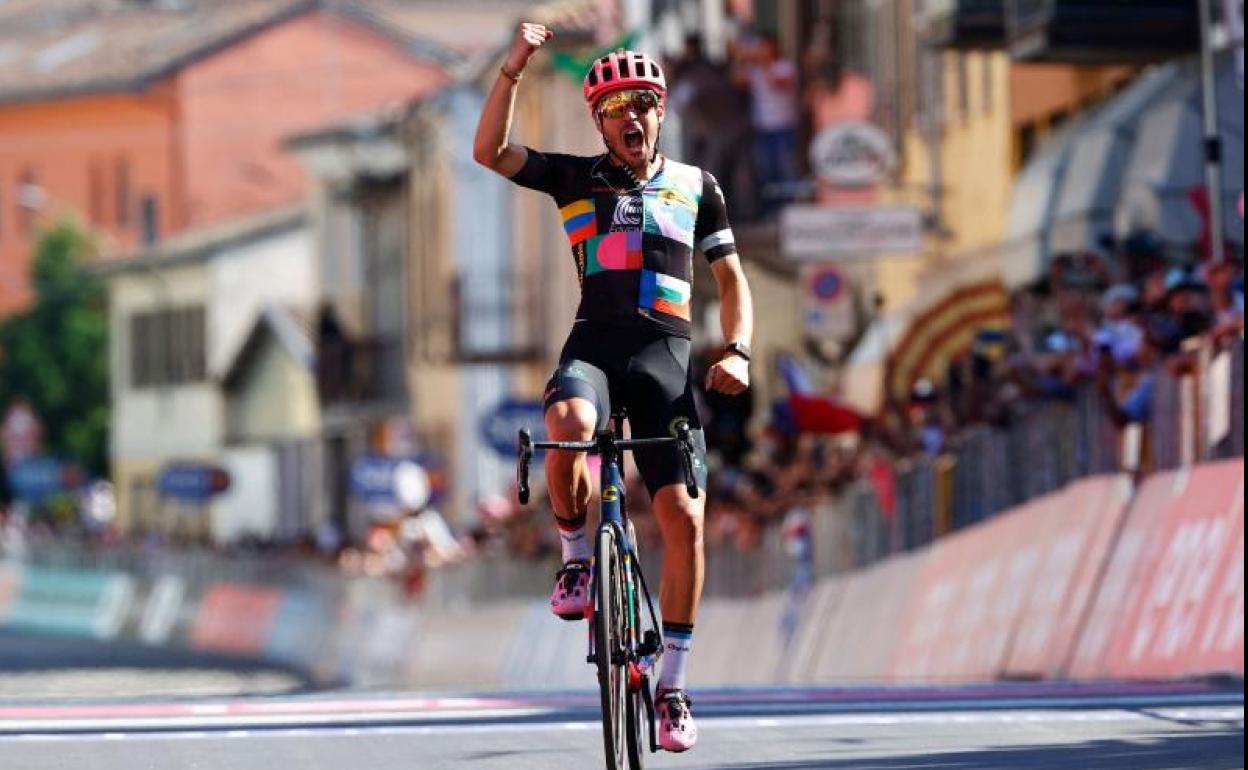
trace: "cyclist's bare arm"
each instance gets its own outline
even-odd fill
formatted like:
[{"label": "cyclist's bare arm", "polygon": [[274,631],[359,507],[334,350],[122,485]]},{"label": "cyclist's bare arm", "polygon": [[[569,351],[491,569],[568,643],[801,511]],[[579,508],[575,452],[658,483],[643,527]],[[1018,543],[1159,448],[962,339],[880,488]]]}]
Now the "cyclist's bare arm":
[{"label": "cyclist's bare arm", "polygon": [[474,159],[482,165],[506,177],[514,176],[524,166],[528,152],[524,147],[510,143],[508,139],[510,132],[518,79],[531,57],[555,33],[543,25],[522,22],[517,28],[513,44],[486,100],[474,139]]},{"label": "cyclist's bare arm", "polygon": [[[748,346],[752,338],[754,322],[752,296],[738,254],[731,254],[711,263],[712,272],[718,286],[721,306],[721,326],[725,342],[739,342]],[[706,388],[734,395],[743,392],[749,385],[748,362],[736,356],[727,356],[708,370]]]}]

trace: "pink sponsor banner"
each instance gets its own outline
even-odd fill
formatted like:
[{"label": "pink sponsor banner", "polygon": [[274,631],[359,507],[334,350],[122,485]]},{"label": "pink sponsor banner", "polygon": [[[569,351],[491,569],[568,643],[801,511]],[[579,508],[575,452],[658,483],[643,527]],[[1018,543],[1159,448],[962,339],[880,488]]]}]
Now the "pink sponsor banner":
[{"label": "pink sponsor banner", "polygon": [[1110,549],[1123,521],[1132,491],[1128,476],[1100,476],[1074,483],[1059,493],[1045,498],[1033,513],[1054,523],[1041,547],[1041,556],[1034,588],[1022,612],[1006,665],[1006,674],[1012,677],[1031,678],[1057,678],[1072,652],[1074,645],[1110,556]]},{"label": "pink sponsor banner", "polygon": [[905,622],[918,576],[930,552],[925,550],[893,557],[847,576],[843,594],[833,616],[826,625],[826,637],[813,662],[813,682],[883,681],[888,678],[896,646]]},{"label": "pink sponsor banner", "polygon": [[1119,619],[1100,668],[1106,676],[1125,678],[1157,678],[1244,671],[1244,578],[1243,574],[1244,468],[1242,459],[1199,466],[1169,474],[1145,489],[1144,494],[1162,498],[1154,504],[1163,512],[1153,534],[1139,553],[1136,577],[1119,608]]},{"label": "pink sponsor banner", "polygon": [[938,542],[916,585],[915,594],[892,663],[892,678],[899,681],[978,681],[999,678],[1005,671],[1009,650],[1023,612],[1034,590],[1048,537],[1061,523],[1042,514],[1053,501],[1045,496]]},{"label": "pink sponsor banner", "polygon": [[282,591],[272,587],[241,584],[218,584],[209,587],[204,595],[189,638],[190,647],[200,650],[241,654],[261,654],[268,644],[271,628],[281,602]]},{"label": "pink sponsor banner", "polygon": [[1103,664],[1119,623],[1122,607],[1137,578],[1141,555],[1155,536],[1156,531],[1163,519],[1168,495],[1159,493],[1162,488],[1168,488],[1172,481],[1168,474],[1147,479],[1129,506],[1120,533],[1110,546],[1109,564],[1095,589],[1092,608],[1079,628],[1074,652],[1061,671],[1066,678],[1079,679],[1100,678],[1106,676]]}]

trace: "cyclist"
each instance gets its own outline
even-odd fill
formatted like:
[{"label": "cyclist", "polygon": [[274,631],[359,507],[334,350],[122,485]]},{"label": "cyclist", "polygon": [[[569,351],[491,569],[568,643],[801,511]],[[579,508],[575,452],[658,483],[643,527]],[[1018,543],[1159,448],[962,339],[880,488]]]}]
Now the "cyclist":
[{"label": "cyclist", "polygon": [[[635,436],[670,435],[677,420],[686,418],[695,429],[695,473],[700,488],[706,489],[705,443],[694,406],[690,379],[692,258],[695,248],[709,261],[720,294],[725,350],[707,374],[706,388],[730,394],[743,393],[749,384],[748,366],[753,320],[751,296],[739,261],[720,186],[709,173],[664,157],[656,148],[665,109],[666,84],[661,67],[646,54],[618,49],[594,61],[583,81],[583,95],[607,152],[591,157],[546,153],[508,142],[516,89],[530,58],[554,33],[540,24],[520,23],[508,55],[485,102],[474,141],[474,158],[519,185],[552,195],[559,208],[580,277],[582,301],[544,398],[546,429],[551,440],[587,440],[608,423],[613,404],[625,406]],[[689,497],[677,448],[635,452],[637,466],[650,494],[665,545],[660,592],[665,648],[656,692],[662,748],[682,752],[696,744],[697,735],[684,678],[704,572],[702,525],[705,495]],[[585,456],[551,451],[544,461],[564,559],[550,603],[554,613],[568,620],[580,619],[589,603],[590,542],[585,530],[592,482]]]}]

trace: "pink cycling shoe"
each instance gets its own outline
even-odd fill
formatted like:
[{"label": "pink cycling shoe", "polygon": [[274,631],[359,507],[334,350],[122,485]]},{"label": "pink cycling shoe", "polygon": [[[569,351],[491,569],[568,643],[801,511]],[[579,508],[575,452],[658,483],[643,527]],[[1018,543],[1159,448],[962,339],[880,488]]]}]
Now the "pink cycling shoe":
[{"label": "pink cycling shoe", "polygon": [[687,751],[695,745],[698,739],[698,732],[691,713],[692,702],[685,690],[660,690],[656,696],[656,708],[660,719],[659,734],[659,743],[664,750],[677,753]]},{"label": "pink cycling shoe", "polygon": [[571,561],[564,565],[557,574],[554,589],[551,596],[550,605],[553,613],[566,620],[574,621],[583,619],[590,604],[590,572],[589,563],[582,561]]}]

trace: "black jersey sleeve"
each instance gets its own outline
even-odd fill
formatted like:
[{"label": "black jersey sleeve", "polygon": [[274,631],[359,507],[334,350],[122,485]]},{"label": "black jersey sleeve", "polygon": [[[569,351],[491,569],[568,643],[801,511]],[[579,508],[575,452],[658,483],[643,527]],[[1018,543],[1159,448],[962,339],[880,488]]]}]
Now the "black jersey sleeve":
[{"label": "black jersey sleeve", "polygon": [[703,188],[696,221],[694,235],[695,246],[701,251],[709,263],[730,255],[737,253],[734,237],[728,220],[726,202],[721,188],[714,176],[708,172],[702,171]]},{"label": "black jersey sleeve", "polygon": [[526,147],[527,157],[524,166],[510,178],[514,183],[527,188],[546,193],[558,198],[568,189],[577,173],[578,163],[581,159],[575,156],[553,153],[546,153]]}]

